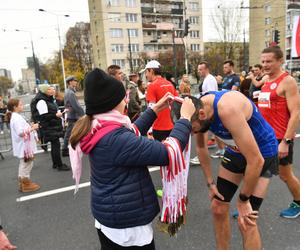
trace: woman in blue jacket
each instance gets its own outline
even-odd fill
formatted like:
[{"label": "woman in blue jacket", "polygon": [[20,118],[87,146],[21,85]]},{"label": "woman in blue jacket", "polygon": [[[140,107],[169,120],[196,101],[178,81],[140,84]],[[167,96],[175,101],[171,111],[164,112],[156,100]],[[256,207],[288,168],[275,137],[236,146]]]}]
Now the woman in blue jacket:
[{"label": "woman in blue jacket", "polygon": [[[70,138],[71,147],[70,152],[72,167],[79,163],[75,161],[74,153],[81,151],[89,155],[91,170],[91,207],[100,241],[102,250],[125,249],[155,249],[151,222],[159,212],[159,206],[154,187],[147,166],[152,165],[164,166],[169,164],[168,152],[165,145],[158,141],[150,140],[144,137],[160,111],[168,107],[170,97],[166,95],[154,107],[147,109],[143,115],[132,125],[129,118],[123,114],[126,105],[125,100],[126,92],[121,82],[109,76],[103,70],[95,69],[86,75],[85,82],[84,96],[86,107],[86,115],[76,123]],[[181,118],[176,123],[170,135],[178,140],[183,150],[188,142],[192,127],[190,121],[195,111],[195,107],[190,99],[186,98],[183,102],[181,110]],[[74,175],[78,184],[81,171],[75,168]]]}]

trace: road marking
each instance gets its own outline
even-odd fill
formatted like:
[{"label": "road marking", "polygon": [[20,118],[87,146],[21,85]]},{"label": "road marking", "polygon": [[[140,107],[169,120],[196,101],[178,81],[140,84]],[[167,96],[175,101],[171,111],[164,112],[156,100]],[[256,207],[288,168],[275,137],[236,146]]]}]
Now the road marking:
[{"label": "road marking", "polygon": [[[53,195],[59,193],[67,192],[68,191],[75,190],[75,185],[71,185],[73,186],[62,187],[64,188],[55,189],[43,192],[25,196],[22,196],[16,199],[17,202],[22,202],[39,198]],[[90,182],[87,182],[79,184],[79,188],[89,187],[90,186]],[[152,172],[160,170],[160,167],[151,167],[150,169],[149,167],[149,172]]]}]

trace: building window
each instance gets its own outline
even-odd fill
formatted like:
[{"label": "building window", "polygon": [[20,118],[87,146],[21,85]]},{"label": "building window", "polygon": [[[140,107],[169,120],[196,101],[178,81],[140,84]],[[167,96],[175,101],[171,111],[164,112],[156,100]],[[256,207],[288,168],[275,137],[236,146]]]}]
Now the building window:
[{"label": "building window", "polygon": [[126,13],[126,21],[129,22],[137,22],[137,14]]},{"label": "building window", "polygon": [[110,33],[112,38],[119,38],[123,36],[123,34],[122,29],[112,28],[111,30],[110,28]]},{"label": "building window", "polygon": [[128,29],[128,33],[130,37],[138,37],[138,29]]},{"label": "building window", "polygon": [[140,63],[140,59],[132,59],[132,63],[133,67],[137,68],[141,65],[139,65]]},{"label": "building window", "polygon": [[136,0],[125,0],[125,3],[126,7],[136,7],[137,5]]},{"label": "building window", "polygon": [[265,25],[270,25],[272,22],[271,18],[269,17],[267,18],[265,18]]},{"label": "building window", "polygon": [[195,31],[190,31],[190,37],[193,38],[199,38],[200,36],[200,32],[198,31],[193,30]]},{"label": "building window", "polygon": [[112,52],[116,52],[115,53],[119,52],[123,52],[123,44],[112,44],[111,47]]},{"label": "building window", "polygon": [[145,51],[154,51],[154,46],[152,45],[145,45],[144,48]]},{"label": "building window", "polygon": [[99,43],[98,34],[97,36],[96,34],[96,44],[98,47]]},{"label": "building window", "polygon": [[199,3],[197,2],[190,2],[189,5],[189,9],[192,11],[198,11],[199,9]]},{"label": "building window", "polygon": [[191,44],[191,51],[200,51],[200,44]]},{"label": "building window", "polygon": [[130,49],[131,47],[131,52],[139,52],[139,44],[131,44]]},{"label": "building window", "polygon": [[113,6],[120,6],[120,0],[106,0],[107,4],[108,7]]},{"label": "building window", "polygon": [[108,18],[110,22],[121,22],[121,14],[119,13],[108,13]]},{"label": "building window", "polygon": [[121,67],[122,68],[126,67],[125,66],[125,59],[113,59],[112,62],[113,65],[117,65]]},{"label": "building window", "polygon": [[269,37],[271,33],[270,30],[265,30],[265,37]]},{"label": "building window", "polygon": [[271,12],[272,9],[270,4],[266,4],[264,7],[265,12]]},{"label": "building window", "polygon": [[198,24],[199,22],[199,17],[195,16],[190,16],[189,21],[191,24]]}]

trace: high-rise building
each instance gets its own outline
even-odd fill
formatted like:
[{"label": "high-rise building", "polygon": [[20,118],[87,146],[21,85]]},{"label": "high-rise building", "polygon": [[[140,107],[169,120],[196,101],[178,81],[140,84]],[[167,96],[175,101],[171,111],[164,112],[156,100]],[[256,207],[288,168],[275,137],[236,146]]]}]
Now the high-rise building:
[{"label": "high-rise building", "polygon": [[[140,69],[143,62],[143,55],[149,58],[155,58],[159,52],[170,50],[175,46],[183,46],[184,42],[183,35],[186,27],[189,26],[188,35],[186,41],[186,47],[187,51],[194,51],[203,52],[202,17],[202,0],[103,0],[101,1],[89,0],[89,5],[94,66],[106,69],[109,65],[114,64],[121,66],[126,73]],[[185,20],[190,20],[188,25]]]},{"label": "high-rise building", "polygon": [[[298,0],[289,0],[287,4],[286,28],[286,69],[292,72],[296,71],[300,71],[300,57],[295,57],[295,55],[292,55],[292,46],[294,46],[292,39],[295,39],[294,35],[295,35],[294,26],[296,22],[295,23],[295,18],[299,17],[300,15],[300,1]],[[300,25],[300,21],[298,21],[298,25]],[[299,33],[299,30],[295,32]],[[299,38],[300,34],[298,34]],[[299,52],[298,55],[300,54]],[[294,30],[294,34],[293,33]]]},{"label": "high-rise building", "polygon": [[10,79],[12,79],[11,73],[12,72],[6,69],[0,69],[0,76],[6,77]]},{"label": "high-rise building", "polygon": [[271,1],[267,0],[250,0],[250,34],[249,43],[250,65],[252,65],[260,62],[260,54],[263,49],[271,45],[279,45],[284,52],[285,62],[284,66],[287,70],[292,71],[300,70],[300,58],[291,58],[292,39],[292,35],[294,20],[295,17],[300,16],[300,0],[275,0]]},{"label": "high-rise building", "polygon": [[279,41],[278,45],[285,51],[285,31],[286,9],[286,0],[250,0],[249,29],[249,62],[251,66],[260,62],[260,56],[263,49],[272,45],[275,40],[275,30],[279,35]]}]

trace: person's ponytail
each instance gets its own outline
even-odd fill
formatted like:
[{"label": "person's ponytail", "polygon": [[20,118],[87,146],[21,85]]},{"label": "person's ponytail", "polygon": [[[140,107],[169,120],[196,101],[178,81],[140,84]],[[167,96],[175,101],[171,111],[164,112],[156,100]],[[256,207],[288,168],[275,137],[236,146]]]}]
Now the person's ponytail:
[{"label": "person's ponytail", "polygon": [[92,121],[93,116],[88,115],[84,115],[86,116],[81,117],[75,124],[72,130],[71,135],[69,141],[73,149],[75,149],[76,146],[84,136],[85,136],[91,131]]}]

